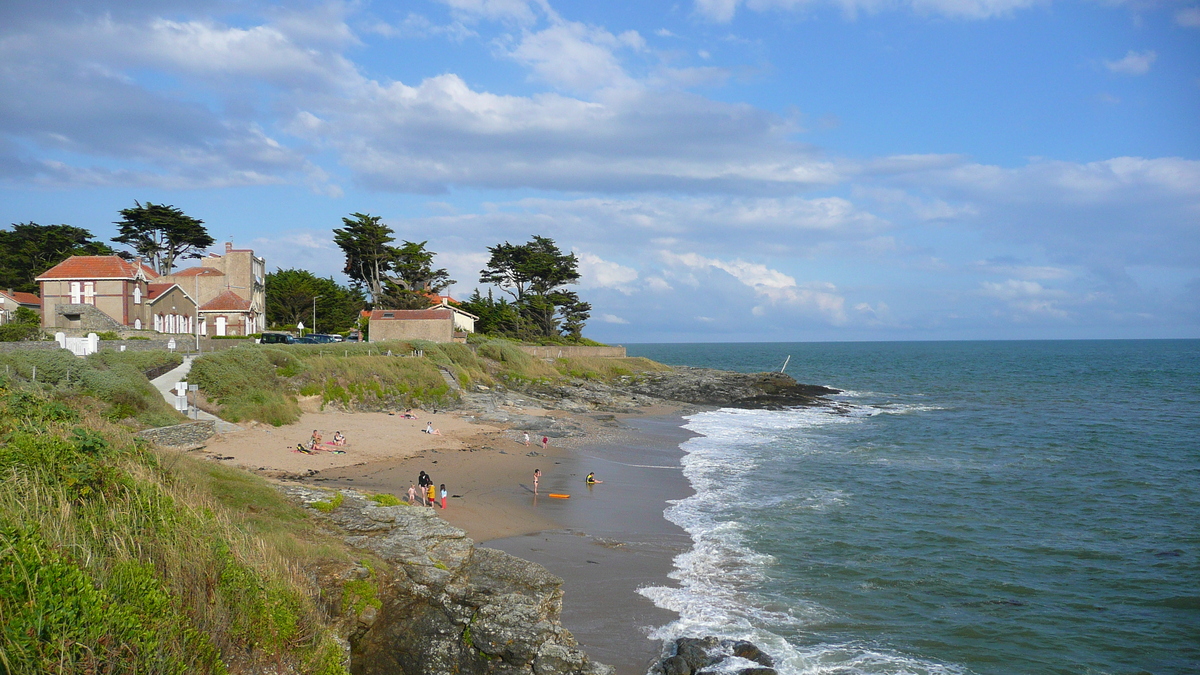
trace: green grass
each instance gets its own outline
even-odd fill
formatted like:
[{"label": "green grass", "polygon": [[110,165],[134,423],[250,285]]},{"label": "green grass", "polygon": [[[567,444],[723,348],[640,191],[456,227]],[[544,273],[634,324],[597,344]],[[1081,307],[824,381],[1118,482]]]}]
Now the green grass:
[{"label": "green grass", "polygon": [[102,415],[112,421],[132,421],[135,426],[148,427],[167,426],[185,421],[185,417],[173,409],[146,378],[144,373],[181,363],[181,356],[163,351],[132,352],[102,351],[81,359],[64,350],[0,352],[0,371],[5,372],[11,381],[34,386],[47,393],[63,398],[89,396],[99,400]]},{"label": "green grass", "polygon": [[371,496],[370,500],[380,506],[386,507],[402,505],[403,504],[407,504],[395,496],[387,493],[379,493]]},{"label": "green grass", "polygon": [[[261,530],[319,539],[298,508],[289,505],[254,478],[238,480],[220,470],[212,474],[177,454],[167,461],[85,406],[74,407],[35,390],[0,387],[0,618],[0,671],[13,675],[31,673],[208,673],[282,671],[343,673],[338,645],[315,607],[315,590],[270,541],[255,534]],[[244,519],[239,510],[261,505],[260,520]],[[188,477],[208,475],[207,483],[188,481]]]}]

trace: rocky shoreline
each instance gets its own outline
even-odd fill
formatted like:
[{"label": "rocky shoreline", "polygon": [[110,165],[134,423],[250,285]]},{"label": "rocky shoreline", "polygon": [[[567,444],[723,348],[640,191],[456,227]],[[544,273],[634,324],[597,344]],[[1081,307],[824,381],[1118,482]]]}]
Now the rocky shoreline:
[{"label": "rocky shoreline", "polygon": [[[430,510],[401,505],[383,506],[359,492],[286,484],[280,488],[294,500],[312,509],[342,541],[378,560],[375,565],[328,565],[313,573],[328,599],[328,615],[343,617],[342,632],[355,674],[403,673],[407,675],[520,673],[524,675],[613,675],[615,669],[590,659],[560,622],[564,582],[539,565],[475,543]],[[622,378],[611,383],[580,379],[554,383],[520,383],[462,393],[457,411],[479,421],[560,439],[596,432],[597,425],[617,427],[616,413],[637,414],[657,406],[691,409],[722,407],[777,408],[828,404],[820,398],[838,390],[798,383],[791,377],[775,373],[747,374],[683,367]],[[743,675],[774,675],[773,660],[752,644],[707,637],[684,637],[669,645],[669,652],[646,669],[655,675],[692,675],[716,670]],[[521,408],[561,410],[569,415],[539,415],[520,412]],[[342,588],[373,588],[365,601]]]}]

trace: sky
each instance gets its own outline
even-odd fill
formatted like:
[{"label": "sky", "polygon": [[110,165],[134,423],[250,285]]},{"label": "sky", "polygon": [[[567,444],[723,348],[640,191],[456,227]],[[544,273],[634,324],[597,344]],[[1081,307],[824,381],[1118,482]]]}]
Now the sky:
[{"label": "sky", "polygon": [[109,240],[120,210],[138,201],[171,204],[204,221],[216,241],[255,249],[273,269],[301,268],[346,282],[331,230],[352,212],[380,215],[401,240],[424,241],[457,282],[450,294],[463,299],[475,289],[490,246],[544,235],[578,256],[582,279],[576,290],[594,308],[584,335],[609,343],[669,342],[1132,338],[1200,338],[1200,4],[1193,0],[642,0],[636,3],[493,0],[238,2],[229,0],[5,0],[0,3],[0,223],[70,224]]}]

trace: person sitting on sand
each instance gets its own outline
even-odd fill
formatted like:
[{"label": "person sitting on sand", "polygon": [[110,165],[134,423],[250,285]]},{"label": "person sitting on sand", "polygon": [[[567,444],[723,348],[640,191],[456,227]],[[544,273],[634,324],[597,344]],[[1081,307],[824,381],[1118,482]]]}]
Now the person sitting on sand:
[{"label": "person sitting on sand", "polygon": [[594,472],[590,472],[585,479],[585,483],[589,485],[599,484],[604,482],[595,478]]},{"label": "person sitting on sand", "polygon": [[331,444],[335,446],[343,446],[347,444],[346,437],[340,431],[336,431],[331,443]]},{"label": "person sitting on sand", "polygon": [[418,419],[417,415],[413,413],[411,408],[406,410],[402,417],[406,419]]},{"label": "person sitting on sand", "polygon": [[427,426],[424,431],[424,433],[431,434],[433,434],[434,430],[431,420],[427,422]]}]

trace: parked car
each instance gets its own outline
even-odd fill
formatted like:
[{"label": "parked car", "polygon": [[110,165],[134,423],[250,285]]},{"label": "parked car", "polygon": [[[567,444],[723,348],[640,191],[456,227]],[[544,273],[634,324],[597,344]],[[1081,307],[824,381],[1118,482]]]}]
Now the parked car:
[{"label": "parked car", "polygon": [[260,344],[292,344],[296,342],[295,338],[289,334],[283,333],[263,333],[260,340]]},{"label": "parked car", "polygon": [[338,342],[342,340],[341,336],[326,334],[316,334],[314,333],[309,336],[317,342],[324,344]]},{"label": "parked car", "polygon": [[316,337],[309,335],[311,336],[305,336],[294,339],[293,344],[322,344]]}]

